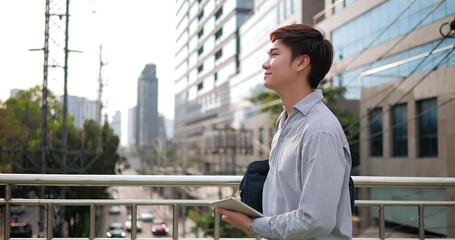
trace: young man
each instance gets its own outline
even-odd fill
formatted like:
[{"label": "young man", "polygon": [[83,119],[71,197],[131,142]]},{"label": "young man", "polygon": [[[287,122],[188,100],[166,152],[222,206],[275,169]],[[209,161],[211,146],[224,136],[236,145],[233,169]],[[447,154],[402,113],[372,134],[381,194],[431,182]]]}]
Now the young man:
[{"label": "young man", "polygon": [[329,70],[333,60],[333,48],[331,43],[323,37],[323,33],[310,25],[300,24],[293,24],[278,28],[269,35],[272,45],[268,53],[268,59],[263,63],[265,87],[275,91],[281,98],[285,109],[280,117],[278,130],[273,139],[269,158],[270,169],[263,189],[263,201],[264,217],[252,219],[240,213],[217,208],[218,213],[222,214],[222,219],[237,228],[256,236],[273,239],[352,239],[352,222],[349,191],[348,187],[351,165],[351,157],[348,143],[342,128],[338,120],[322,101],[323,95],[317,87]]}]

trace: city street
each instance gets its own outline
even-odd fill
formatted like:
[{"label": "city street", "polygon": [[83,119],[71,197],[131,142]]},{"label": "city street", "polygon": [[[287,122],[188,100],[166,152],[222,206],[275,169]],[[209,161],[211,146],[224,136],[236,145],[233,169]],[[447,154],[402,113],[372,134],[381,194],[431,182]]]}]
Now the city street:
[{"label": "city street", "polygon": [[[146,187],[118,187],[119,197],[121,199],[159,199],[162,197],[157,194],[150,191],[150,188]],[[155,218],[159,218],[164,220],[164,222],[171,228],[170,235],[172,231],[172,208],[168,206],[138,206],[137,209],[138,217],[142,213],[151,211],[155,214]],[[107,231],[109,224],[115,222],[119,222],[124,225],[127,218],[127,210],[126,206],[121,206],[121,211],[119,215],[109,214],[108,209],[108,206],[105,210],[105,216],[104,228]],[[138,232],[138,238],[142,238],[153,237],[151,231],[152,222],[142,222],[142,232]],[[135,170],[131,169],[127,169],[129,170],[124,170],[123,174],[128,175],[136,175]],[[130,237],[130,233],[127,233],[127,237]]]},{"label": "city street", "polygon": [[[117,222],[122,224],[127,234],[126,237],[130,237],[132,235],[126,231],[125,223],[128,215],[126,206],[120,206],[120,214],[110,214],[108,205],[103,209],[104,215],[103,228],[96,230],[96,237],[106,237],[109,224]],[[118,187],[118,195],[119,199],[159,199],[163,198],[159,194],[152,192],[150,187]],[[151,211],[155,217],[164,220],[170,229],[168,237],[172,236],[172,214],[173,216],[172,207],[168,206],[137,206],[138,218],[142,212],[143,213]],[[25,212],[19,216],[19,221],[28,223],[31,225],[33,233],[33,237],[37,237],[38,233],[38,224],[39,208],[36,206],[25,206]],[[180,220],[179,227],[179,236],[190,237],[194,235],[190,231],[191,227],[195,225],[192,221],[187,219],[184,225]],[[152,226],[152,222],[142,222],[142,231],[137,234],[137,238],[143,238],[158,237],[152,235],[151,230]],[[4,230],[3,213],[0,213],[0,240],[4,239],[3,234]],[[136,175],[137,173],[134,169],[130,168],[123,171],[123,174],[128,175]],[[186,232],[183,232],[183,228],[185,228]]]},{"label": "city street", "polygon": [[[118,189],[120,199],[162,199],[163,197],[156,192],[152,191],[150,187],[124,187],[120,186]],[[142,213],[150,211],[154,213],[155,217],[164,220],[164,221],[170,229],[169,237],[172,233],[172,215],[173,217],[172,207],[168,206],[138,206],[137,209],[138,217]],[[127,219],[127,210],[125,206],[121,206],[121,210],[120,214],[116,215],[109,214],[107,207],[105,210],[105,216],[104,229],[108,230],[108,225],[113,222],[119,222],[124,224]],[[192,237],[194,234],[190,231],[194,224],[191,220],[187,219],[185,223],[179,222],[179,236]],[[141,167],[139,159],[129,159],[130,168],[122,170],[122,174],[127,175],[137,175],[136,169],[140,169]],[[142,222],[142,232],[138,232],[138,238],[157,237],[151,234],[151,222]],[[130,233],[127,233],[127,237],[130,237]],[[186,231],[182,231],[184,227]]]}]

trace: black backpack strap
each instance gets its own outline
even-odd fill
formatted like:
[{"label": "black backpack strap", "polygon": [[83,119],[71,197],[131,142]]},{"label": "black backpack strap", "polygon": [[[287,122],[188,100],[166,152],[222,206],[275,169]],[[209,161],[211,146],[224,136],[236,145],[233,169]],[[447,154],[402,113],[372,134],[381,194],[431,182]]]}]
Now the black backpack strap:
[{"label": "black backpack strap", "polygon": [[349,190],[350,196],[351,210],[351,214],[355,213],[354,212],[355,196],[356,196],[355,191],[354,181],[353,180],[351,176],[350,175],[349,182]]}]

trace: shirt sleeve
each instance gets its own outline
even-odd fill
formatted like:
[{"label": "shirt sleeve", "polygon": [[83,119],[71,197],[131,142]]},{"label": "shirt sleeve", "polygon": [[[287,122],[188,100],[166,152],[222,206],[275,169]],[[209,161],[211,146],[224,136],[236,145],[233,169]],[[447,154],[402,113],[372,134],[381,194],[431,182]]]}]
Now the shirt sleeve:
[{"label": "shirt sleeve", "polygon": [[302,158],[301,170],[301,177],[302,193],[299,202],[298,209],[275,216],[258,218],[253,221],[252,230],[262,236],[268,238],[291,239],[314,238],[329,235],[336,225],[337,219],[337,210],[341,196],[341,190],[343,185],[346,168],[346,162],[343,147],[339,145],[334,136],[321,132],[313,135],[306,141],[304,142],[301,154]]}]

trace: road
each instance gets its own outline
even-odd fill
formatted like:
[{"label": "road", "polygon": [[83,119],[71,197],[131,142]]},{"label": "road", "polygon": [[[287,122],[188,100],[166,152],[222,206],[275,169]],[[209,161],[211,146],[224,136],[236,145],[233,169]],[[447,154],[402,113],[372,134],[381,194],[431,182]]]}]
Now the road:
[{"label": "road", "polygon": [[[152,191],[150,187],[124,187],[120,186],[118,189],[120,199],[163,199],[163,197],[156,192]],[[143,212],[152,211],[156,218],[164,219],[170,229],[170,234],[168,237],[172,235],[172,221],[173,211],[171,206],[137,206],[138,217]],[[108,230],[108,225],[112,222],[119,222],[124,224],[127,219],[127,210],[125,206],[121,206],[121,211],[119,215],[113,215],[108,213],[108,207],[106,207],[105,216],[104,229]],[[195,235],[190,231],[194,223],[190,220],[187,219],[184,224],[180,221],[179,226],[179,236],[191,237]],[[142,232],[138,232],[138,238],[143,238],[156,237],[151,234],[151,222],[142,222]],[[131,168],[123,170],[121,174],[128,175],[137,175],[136,168],[140,168],[140,164],[135,160],[130,160]],[[130,237],[130,233],[128,233],[126,237]],[[185,229],[183,232],[183,225]]]},{"label": "road", "polygon": [[[120,186],[118,189],[120,199],[160,199],[161,197],[155,193],[150,191],[150,188],[144,187],[124,187]],[[163,219],[172,229],[172,208],[168,206],[137,206],[138,217],[142,212],[152,211],[156,218]],[[108,225],[113,222],[119,222],[124,224],[127,219],[127,210],[125,206],[121,206],[120,214],[109,214],[108,207],[106,207],[105,214],[106,218],[104,224],[104,229],[108,230]],[[138,238],[143,238],[154,237],[151,233],[151,222],[142,222],[142,232],[138,232]],[[123,174],[130,175],[135,175],[136,173],[133,169],[123,171]],[[130,233],[128,233],[127,237],[130,237]]]}]

